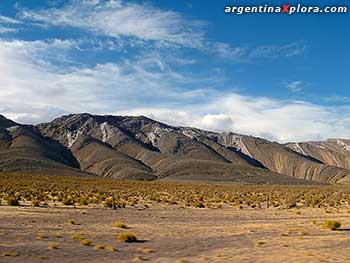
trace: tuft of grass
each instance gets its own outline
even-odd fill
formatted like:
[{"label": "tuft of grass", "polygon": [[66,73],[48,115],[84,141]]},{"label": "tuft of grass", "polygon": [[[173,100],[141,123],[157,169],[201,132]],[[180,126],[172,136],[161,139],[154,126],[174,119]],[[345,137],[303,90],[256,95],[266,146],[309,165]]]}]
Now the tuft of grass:
[{"label": "tuft of grass", "polygon": [[62,201],[64,202],[61,202],[65,205],[69,206],[70,205],[74,205],[74,201],[72,199],[68,198]]},{"label": "tuft of grass", "polygon": [[198,201],[194,203],[194,207],[197,208],[205,208],[205,204],[203,203],[204,202]]},{"label": "tuft of grass", "polygon": [[75,224],[75,220],[73,219],[69,219],[68,218],[67,223],[73,225]]},{"label": "tuft of grass", "polygon": [[119,241],[124,242],[130,243],[135,242],[137,241],[137,237],[134,234],[130,233],[122,233],[117,236]]},{"label": "tuft of grass", "polygon": [[48,238],[48,236],[44,234],[40,233],[38,233],[37,236],[38,239],[41,239]]},{"label": "tuft of grass", "polygon": [[308,235],[308,232],[304,231],[305,230],[300,230],[298,233],[298,234],[303,235]]},{"label": "tuft of grass", "polygon": [[6,204],[9,206],[19,206],[20,204],[18,199],[14,197],[11,197],[6,200]]},{"label": "tuft of grass", "polygon": [[18,253],[16,252],[9,252],[5,251],[1,253],[1,256],[8,257],[17,257],[18,255]]},{"label": "tuft of grass", "polygon": [[117,251],[113,246],[106,246],[105,249],[112,252]]},{"label": "tuft of grass", "polygon": [[54,242],[49,242],[48,244],[48,248],[51,249],[58,249],[58,244]]},{"label": "tuft of grass", "polygon": [[256,241],[255,244],[257,246],[261,246],[265,244],[265,242],[263,241]]},{"label": "tuft of grass", "polygon": [[94,249],[104,249],[107,247],[105,245],[101,244],[96,244],[94,247]]},{"label": "tuft of grass", "polygon": [[114,224],[113,222],[113,227],[126,229],[129,228],[125,223],[121,222],[115,222]]},{"label": "tuft of grass", "polygon": [[55,233],[53,236],[56,238],[63,238],[62,234],[58,233]]},{"label": "tuft of grass", "polygon": [[32,200],[31,203],[32,206],[35,207],[40,207],[40,201],[38,200]]},{"label": "tuft of grass", "polygon": [[332,230],[336,230],[341,227],[341,223],[337,221],[333,220],[326,220],[323,225],[324,228]]},{"label": "tuft of grass", "polygon": [[90,246],[92,243],[92,241],[87,239],[83,239],[80,241],[80,245],[85,246]]},{"label": "tuft of grass", "polygon": [[[111,198],[109,198],[105,200],[103,204],[105,208],[106,207],[112,208],[113,206],[113,202]],[[117,207],[117,205],[118,204],[114,203],[114,206]]]},{"label": "tuft of grass", "polygon": [[78,233],[73,233],[71,236],[72,239],[75,240],[82,240],[83,239],[82,235],[81,235]]}]

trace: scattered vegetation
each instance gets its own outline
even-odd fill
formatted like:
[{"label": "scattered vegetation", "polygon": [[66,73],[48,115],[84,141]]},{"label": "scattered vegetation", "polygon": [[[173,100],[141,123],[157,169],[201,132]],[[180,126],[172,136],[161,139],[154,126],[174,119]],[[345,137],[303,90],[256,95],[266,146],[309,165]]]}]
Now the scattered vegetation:
[{"label": "scattered vegetation", "polygon": [[10,197],[6,200],[6,204],[9,206],[18,206],[20,205],[19,200],[15,197]]},{"label": "scattered vegetation", "polygon": [[326,220],[324,223],[324,228],[332,230],[336,230],[341,227],[341,223],[337,221],[333,220]]},{"label": "scattered vegetation", "polygon": [[120,233],[118,236],[118,240],[122,241],[120,242],[125,242],[130,243],[135,242],[137,241],[137,237],[134,234],[130,233]]},{"label": "scattered vegetation", "polygon": [[31,205],[34,207],[40,207],[40,201],[39,200],[35,200],[35,199],[31,201]]},{"label": "scattered vegetation", "polygon": [[38,233],[37,236],[38,239],[43,239],[48,238],[48,236],[44,234],[40,233]]},{"label": "scattered vegetation", "polygon": [[18,255],[18,253],[16,252],[9,252],[5,251],[1,253],[1,256],[6,257],[17,257]]},{"label": "scattered vegetation", "polygon": [[90,246],[92,243],[92,241],[87,239],[82,239],[81,241],[80,239],[80,244],[83,246]]},{"label": "scattered vegetation", "polygon": [[67,223],[73,225],[75,224],[75,220],[73,219],[69,219],[68,218]]},{"label": "scattered vegetation", "polygon": [[265,244],[265,242],[263,241],[256,241],[255,244],[257,246],[261,246]]},{"label": "scattered vegetation", "polygon": [[126,229],[129,228],[125,223],[121,222],[115,222],[114,224],[113,222],[113,227]]},{"label": "scattered vegetation", "polygon": [[105,245],[100,244],[96,244],[94,247],[94,249],[105,249]]},{"label": "scattered vegetation", "polygon": [[71,236],[72,239],[75,240],[82,240],[83,238],[83,236],[81,234],[77,233],[73,233]]},{"label": "scattered vegetation", "polygon": [[48,244],[48,248],[51,249],[58,249],[58,244],[54,242],[49,242]]},{"label": "scattered vegetation", "polygon": [[105,249],[112,252],[117,251],[113,246],[106,246]]},{"label": "scattered vegetation", "polygon": [[171,205],[184,208],[192,207],[199,208],[215,208],[234,207],[238,209],[264,209],[268,198],[270,208],[294,209],[298,212],[300,208],[307,207],[324,208],[326,212],[335,211],[340,208],[348,208],[350,204],[350,188],[343,186],[290,186],[256,185],[220,184],[201,184],[160,182],[126,181],[121,181],[105,178],[90,177],[36,176],[11,174],[11,176],[0,175],[0,200],[2,204],[9,205],[58,206],[99,206],[112,207],[112,200],[111,193],[114,193],[115,207],[120,209],[126,207],[145,208],[157,205]]}]

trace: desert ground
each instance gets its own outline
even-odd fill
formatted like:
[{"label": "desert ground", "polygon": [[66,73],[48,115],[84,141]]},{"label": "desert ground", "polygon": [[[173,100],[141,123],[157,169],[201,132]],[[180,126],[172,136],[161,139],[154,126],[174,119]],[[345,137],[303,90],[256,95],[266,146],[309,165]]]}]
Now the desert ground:
[{"label": "desert ground", "polygon": [[[140,209],[126,208],[113,210],[108,208],[38,207],[10,207],[4,206],[0,208],[0,250],[2,254],[0,262],[123,262],[141,261],[160,262],[350,262],[349,248],[350,244],[350,233],[346,229],[350,224],[350,212],[343,210],[326,211],[321,208],[292,209],[284,210],[277,209],[195,208],[180,208],[175,205],[160,206]],[[343,224],[340,230],[334,231],[322,228],[326,219],[335,219]],[[120,242],[116,237],[123,232],[134,233],[139,241],[132,243]],[[124,222],[128,228],[112,227],[115,222]],[[81,238],[92,242],[88,245],[80,244]],[[56,248],[49,248],[53,243]]]},{"label": "desert ground", "polygon": [[[350,190],[348,186],[303,186],[218,184],[121,181],[90,177],[31,176],[10,174],[0,176],[0,262],[8,263],[43,262],[126,262],[143,261],[168,263],[175,262],[344,262],[350,262],[349,248],[350,244]],[[332,229],[324,227],[326,221],[342,223]]]}]

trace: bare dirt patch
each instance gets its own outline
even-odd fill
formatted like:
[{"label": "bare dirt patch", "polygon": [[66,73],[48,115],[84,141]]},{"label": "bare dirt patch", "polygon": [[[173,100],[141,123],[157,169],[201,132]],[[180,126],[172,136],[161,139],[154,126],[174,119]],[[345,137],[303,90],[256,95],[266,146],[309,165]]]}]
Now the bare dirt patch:
[{"label": "bare dirt patch", "polygon": [[[126,262],[139,261],[162,262],[347,262],[350,258],[348,251],[350,243],[350,232],[345,230],[350,226],[350,215],[346,209],[339,209],[327,213],[321,208],[287,209],[246,209],[228,208],[218,209],[180,208],[176,205],[156,206],[144,209],[128,208],[113,210],[105,208],[95,208],[51,207],[45,208],[0,206],[0,262],[58,262]],[[326,219],[333,219],[342,222],[342,228],[346,231],[334,231],[323,229],[322,225]],[[137,237],[137,242],[122,242],[117,239],[118,235],[125,232],[132,233]],[[124,222],[128,225],[128,229],[112,227],[116,221]],[[90,244],[82,245],[80,240],[90,240]],[[73,224],[68,220],[74,220]]]}]

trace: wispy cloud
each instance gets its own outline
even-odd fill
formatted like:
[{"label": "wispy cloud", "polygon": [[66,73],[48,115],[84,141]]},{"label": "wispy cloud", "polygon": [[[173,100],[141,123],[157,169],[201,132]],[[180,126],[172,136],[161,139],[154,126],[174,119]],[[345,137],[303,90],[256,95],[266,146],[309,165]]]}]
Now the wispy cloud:
[{"label": "wispy cloud", "polygon": [[0,15],[0,33],[18,32],[18,27],[17,29],[16,25],[23,23],[22,22],[16,19],[9,17]]},{"label": "wispy cloud", "polygon": [[325,102],[334,103],[350,103],[350,97],[347,96],[334,95],[327,97],[323,98],[323,99]]},{"label": "wispy cloud", "polygon": [[9,24],[20,24],[23,23],[19,20],[9,17],[0,15],[0,23]]},{"label": "wispy cloud", "polygon": [[153,118],[176,125],[199,127],[204,129],[216,131],[230,131],[257,136],[281,142],[317,140],[323,140],[330,137],[348,137],[348,130],[350,127],[350,120],[349,107],[342,108],[326,107],[301,101],[297,101],[279,100],[261,97],[247,96],[243,96],[236,93],[221,94],[221,96],[211,101],[206,101],[205,103],[183,107],[173,108],[156,107],[140,108],[122,112],[115,112],[123,114],[146,115]]},{"label": "wispy cloud", "polygon": [[17,32],[16,31],[18,30],[15,28],[13,28],[0,25],[0,33]]},{"label": "wispy cloud", "polygon": [[250,62],[258,60],[264,60],[269,59],[271,60],[279,58],[287,58],[304,54],[309,46],[303,42],[296,42],[280,46],[274,45],[265,45],[252,47],[244,46],[232,46],[227,43],[217,42],[212,44],[213,48],[211,48],[212,52],[216,52],[219,56],[232,62]]},{"label": "wispy cloud", "polygon": [[[99,64],[89,67],[85,66],[79,67],[70,64],[62,66],[56,63],[57,56],[69,60],[66,53],[74,46],[74,42],[68,40],[64,41],[59,40],[41,41],[7,41],[1,40],[0,45],[0,87],[0,108],[1,112],[19,116],[26,122],[31,121],[35,122],[44,120],[47,116],[43,113],[38,115],[38,109],[55,113],[89,111],[98,113],[134,107],[138,105],[185,103],[200,99],[200,94],[205,92],[200,89],[193,89],[190,93],[183,88],[195,82],[199,85],[203,80],[208,84],[211,80],[203,78],[199,81],[191,77],[172,70],[169,64],[160,56],[154,53],[142,56],[137,60],[124,60],[120,62]],[[211,90],[206,87],[205,94]]]},{"label": "wispy cloud", "polygon": [[[329,137],[346,137],[350,128],[350,112],[348,107],[327,107],[300,101],[279,100],[262,97],[245,96],[234,93],[214,90],[207,86],[201,86],[201,77],[196,78],[173,71],[171,65],[160,56],[151,53],[133,61],[127,60],[117,63],[107,63],[89,67],[57,67],[53,59],[43,60],[54,50],[55,54],[63,53],[71,48],[72,43],[68,41],[53,40],[49,41],[4,41],[0,42],[0,86],[0,112],[21,122],[35,122],[46,121],[61,114],[71,112],[82,112],[126,114],[143,114],[172,124],[198,127],[211,130],[241,132],[284,142],[292,140],[317,140]],[[199,88],[191,90],[180,88],[190,84]]]},{"label": "wispy cloud", "polygon": [[[302,101],[275,99],[253,96],[244,96],[234,92],[227,92],[228,87],[217,89],[212,88],[222,83],[220,73],[212,74],[206,70],[202,73],[180,70],[197,62],[197,56],[179,56],[174,52],[157,47],[169,47],[181,53],[182,49],[195,48],[206,58],[206,54],[218,56],[232,63],[247,63],[278,59],[287,59],[305,54],[309,48],[306,42],[296,42],[282,45],[240,46],[219,42],[214,42],[206,37],[201,22],[189,20],[177,12],[159,9],[149,4],[139,4],[135,2],[87,0],[83,1],[73,0],[65,3],[63,7],[31,10],[23,9],[18,15],[19,19],[40,24],[54,30],[58,27],[78,28],[85,39],[64,40],[54,39],[41,41],[5,40],[0,38],[0,112],[18,121],[32,123],[49,120],[64,113],[81,112],[127,114],[143,114],[175,125],[193,126],[216,131],[232,131],[250,134],[284,142],[292,140],[317,140],[329,137],[346,137],[350,128],[349,106],[328,107]],[[134,55],[107,58],[100,62],[84,63],[81,57],[88,52],[101,50],[126,51],[133,45],[138,47]],[[0,16],[0,32],[16,31],[22,20]],[[300,80],[284,83],[292,92],[301,92],[306,84]],[[328,97],[329,102],[341,101],[349,103],[349,97]],[[72,51],[77,52],[74,58],[70,56]],[[128,44],[125,48],[125,38]]]},{"label": "wispy cloud", "polygon": [[124,37],[133,37],[145,41],[157,41],[164,45],[170,44],[183,46],[198,47],[202,45],[203,37],[203,33],[201,29],[203,23],[198,21],[187,20],[181,15],[173,11],[164,11],[147,4],[138,4],[119,1],[81,1],[75,0],[70,2],[61,8],[56,8],[36,10],[22,10],[20,15],[22,19],[41,22],[48,25],[61,26],[67,26],[79,28],[101,35],[115,38]]},{"label": "wispy cloud", "polygon": [[286,82],[286,87],[291,91],[295,93],[301,92],[303,89],[303,85],[305,84],[301,81],[295,81],[287,83]]}]

